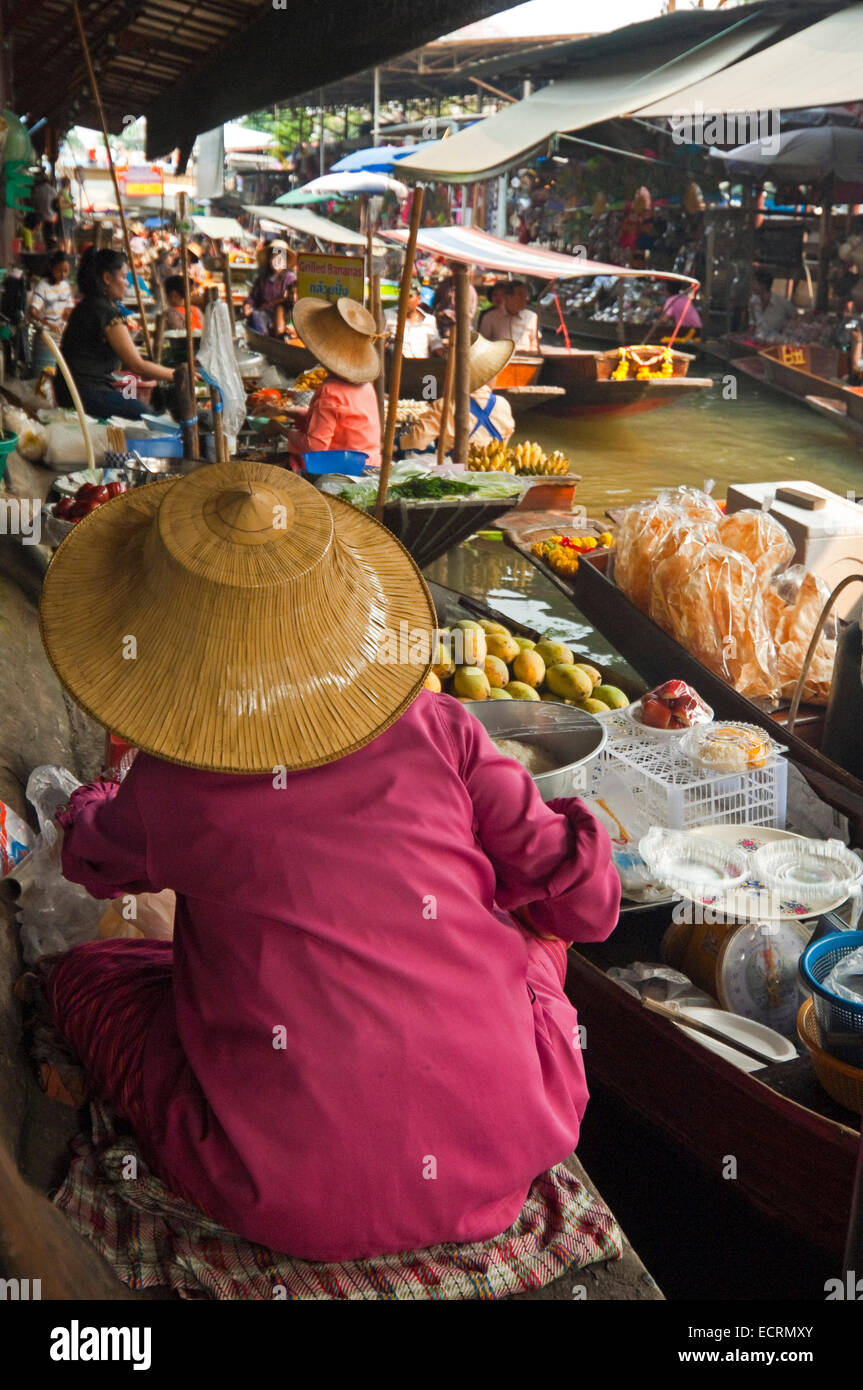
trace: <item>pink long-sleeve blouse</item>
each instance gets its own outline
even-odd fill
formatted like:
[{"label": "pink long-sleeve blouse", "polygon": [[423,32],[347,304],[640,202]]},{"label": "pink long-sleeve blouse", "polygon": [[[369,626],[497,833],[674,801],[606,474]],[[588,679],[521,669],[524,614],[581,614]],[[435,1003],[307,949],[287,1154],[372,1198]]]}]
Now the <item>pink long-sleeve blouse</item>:
[{"label": "pink long-sleeve blouse", "polygon": [[587,1095],[574,1011],[555,980],[531,967],[533,941],[506,913],[527,905],[536,928],[566,940],[603,940],[615,925],[620,895],[606,833],[583,804],[572,798],[544,805],[524,768],[496,750],[480,724],[457,700],[424,691],[400,719],[366,747],[324,767],[280,776],[207,773],[139,755],[122,785],[76,791],[64,816],[63,872],[99,898],[168,887],[177,890],[173,998],[143,1049],[145,1148],[163,1179],[238,1234],[301,1258],[333,1260],[484,1238],[502,1232],[518,1215],[533,1178],[574,1150]]}]

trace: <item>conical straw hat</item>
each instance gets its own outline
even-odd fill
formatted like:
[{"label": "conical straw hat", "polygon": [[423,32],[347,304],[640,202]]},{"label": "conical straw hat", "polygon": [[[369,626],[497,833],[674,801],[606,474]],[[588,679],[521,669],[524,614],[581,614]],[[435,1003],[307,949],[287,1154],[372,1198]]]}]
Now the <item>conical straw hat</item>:
[{"label": "conical straw hat", "polygon": [[83,709],[120,737],[167,761],[218,771],[247,773],[318,766],[360,748],[397,719],[419,692],[431,664],[429,636],[436,623],[433,603],[417,566],[393,535],[371,517],[284,470],[252,461],[204,466],[183,478],[154,482],[106,503],[79,522],[61,545],[46,575],[40,607],[44,647],[60,679]]},{"label": "conical straw hat", "polygon": [[380,360],[375,346],[376,324],[370,312],[354,300],[343,298],[333,302],[313,297],[306,297],[298,300],[293,309],[293,323],[303,341],[322,365],[337,375],[353,383],[369,382],[376,379],[380,370]]},{"label": "conical straw hat", "polygon": [[474,392],[491,381],[507,364],[513,356],[515,349],[514,342],[510,339],[490,341],[477,334],[469,349],[470,391]]}]

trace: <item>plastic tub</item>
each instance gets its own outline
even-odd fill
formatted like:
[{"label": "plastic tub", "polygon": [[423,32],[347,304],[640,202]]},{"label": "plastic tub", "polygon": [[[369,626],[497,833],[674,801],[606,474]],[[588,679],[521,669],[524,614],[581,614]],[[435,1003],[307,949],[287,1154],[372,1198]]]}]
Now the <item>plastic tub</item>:
[{"label": "plastic tub", "polygon": [[740,886],[751,874],[750,860],[744,851],[724,844],[720,841],[682,831],[668,830],[654,826],[641,838],[638,848],[652,876],[678,893],[690,899],[713,901]]},{"label": "plastic tub", "polygon": [[863,1062],[863,1050],[859,1045],[842,1046],[841,1034],[854,1034],[855,1041],[863,1032],[863,1001],[859,1004],[844,999],[825,988],[822,983],[839,960],[863,945],[863,931],[839,932],[811,943],[805,948],[800,958],[799,973],[804,988],[811,993],[819,1044],[833,1056],[851,1065],[860,1066]]},{"label": "plastic tub", "polygon": [[306,452],[303,456],[304,465],[307,472],[314,475],[330,473],[343,474],[351,476],[361,476],[369,454],[360,451],[340,450]]},{"label": "plastic tub", "polygon": [[800,899],[815,908],[822,908],[853,893],[863,877],[863,862],[838,840],[795,839],[761,846],[754,856],[753,867],[759,879],[769,888],[781,893],[784,897]]}]

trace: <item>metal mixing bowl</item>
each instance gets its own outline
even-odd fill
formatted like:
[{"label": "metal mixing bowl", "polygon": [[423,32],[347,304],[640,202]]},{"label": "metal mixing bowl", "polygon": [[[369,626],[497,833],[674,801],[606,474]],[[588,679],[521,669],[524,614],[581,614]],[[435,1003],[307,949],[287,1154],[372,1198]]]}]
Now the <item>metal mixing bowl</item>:
[{"label": "metal mixing bowl", "polygon": [[550,702],[526,700],[487,700],[466,703],[466,708],[481,722],[492,739],[513,738],[540,749],[555,760],[556,766],[548,772],[536,775],[533,779],[544,801],[575,794],[584,789],[575,772],[600,754],[607,740],[607,730],[603,723],[586,712],[570,706]]}]

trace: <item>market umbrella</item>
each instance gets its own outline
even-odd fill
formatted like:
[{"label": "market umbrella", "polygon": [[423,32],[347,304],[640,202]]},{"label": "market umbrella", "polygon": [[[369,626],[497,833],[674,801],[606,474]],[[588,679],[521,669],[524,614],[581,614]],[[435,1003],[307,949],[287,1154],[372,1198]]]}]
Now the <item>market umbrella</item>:
[{"label": "market umbrella", "polygon": [[840,182],[863,183],[863,130],[836,126],[819,126],[784,132],[769,139],[753,141],[726,152],[712,151],[717,156],[726,160],[732,173],[773,174],[778,180],[790,182],[819,180],[830,173]]},{"label": "market umbrella", "polygon": [[399,161],[411,155],[422,151],[438,142],[434,140],[411,145],[398,146],[390,144],[375,146],[355,151],[345,156],[333,165],[330,172],[339,174],[347,172],[368,172],[389,173],[396,169]]},{"label": "market umbrella", "polygon": [[388,192],[393,193],[400,200],[407,198],[409,190],[406,184],[382,174],[372,173],[348,172],[340,174],[328,174],[313,180],[301,188],[281,196],[275,200],[277,205],[297,205],[297,203],[325,200],[330,198],[364,196],[381,196]]}]

